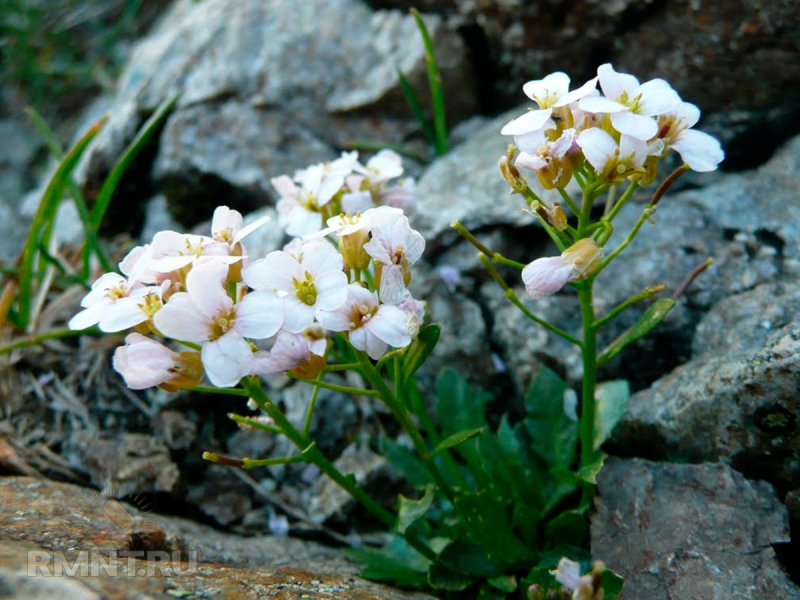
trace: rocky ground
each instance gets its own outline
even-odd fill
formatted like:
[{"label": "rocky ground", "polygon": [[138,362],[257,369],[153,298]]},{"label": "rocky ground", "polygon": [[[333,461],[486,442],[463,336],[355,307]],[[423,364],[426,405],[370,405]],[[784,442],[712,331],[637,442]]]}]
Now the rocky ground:
[{"label": "rocky ground", "polygon": [[[455,366],[495,393],[495,412],[513,411],[537,364],[546,363],[576,385],[582,369],[574,348],[528,322],[487,278],[473,252],[448,226],[457,218],[491,247],[522,262],[554,251],[497,173],[496,162],[507,144],[498,129],[520,111],[520,83],[557,68],[581,78],[603,59],[644,76],[662,76],[708,112],[704,128],[723,139],[729,158],[722,173],[686,177],[660,205],[654,220],[596,285],[599,311],[662,281],[674,290],[692,268],[712,256],[716,264],[693,284],[658,330],[609,364],[601,377],[629,379],[634,390],[628,415],[605,450],[615,457],[601,474],[592,532],[593,553],[628,579],[625,598],[800,598],[800,428],[798,414],[800,315],[800,141],[798,125],[798,11],[758,2],[577,2],[568,14],[560,3],[421,1],[437,49],[453,132],[453,152],[431,163],[405,161],[418,177],[419,212],[414,223],[429,243],[421,271],[412,284],[444,332],[433,359],[420,376],[425,387],[443,365]],[[379,541],[369,520],[315,471],[292,464],[245,474],[200,461],[204,449],[250,457],[282,452],[281,440],[233,428],[224,414],[244,408],[238,399],[156,392],[132,394],[107,367],[116,339],[51,342],[40,349],[12,356],[0,370],[3,415],[0,438],[0,588],[20,598],[47,594],[74,597],[128,597],[116,578],[28,579],[22,576],[27,551],[139,550],[155,539],[161,548],[198,551],[202,577],[125,578],[140,594],[219,598],[234,589],[279,597],[413,597],[357,579],[354,567],[329,546]],[[353,141],[403,144],[419,154],[427,151],[397,84],[397,67],[424,96],[426,88],[424,54],[410,15],[355,0],[290,2],[177,0],[145,39],[135,45],[114,93],[100,97],[76,119],[78,131],[106,111],[111,118],[78,168],[78,182],[91,202],[116,158],[157,105],[175,93],[181,94],[165,125],[123,180],[109,216],[106,235],[148,238],[156,229],[205,226],[212,208],[221,202],[256,215],[274,210],[269,178],[333,156]],[[321,390],[312,431],[341,466],[390,499],[402,484],[368,442],[388,424],[380,407]],[[0,259],[11,262],[18,252],[47,167],[36,135],[11,112],[0,123]],[[114,529],[106,513],[77,505],[93,488],[122,499],[142,531]],[[567,330],[578,325],[577,298],[568,292],[526,305]],[[268,382],[291,418],[301,419],[307,390],[277,379]],[[74,312],[81,290],[68,290],[43,313],[41,327],[60,325]],[[256,255],[281,246],[281,232],[266,227],[248,245]],[[62,243],[75,242],[81,228],[66,204],[59,218]],[[648,196],[640,192],[619,218],[618,232],[631,225]],[[636,310],[617,319],[604,333],[606,343],[636,320]],[[134,506],[137,495],[151,504],[145,519]],[[486,360],[487,343],[497,360]]]}]

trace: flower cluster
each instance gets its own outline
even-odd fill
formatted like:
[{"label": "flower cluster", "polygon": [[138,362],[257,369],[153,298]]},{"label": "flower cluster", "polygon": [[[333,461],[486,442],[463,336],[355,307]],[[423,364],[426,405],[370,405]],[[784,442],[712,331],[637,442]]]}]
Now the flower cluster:
[{"label": "flower cluster", "polygon": [[[609,63],[598,67],[597,76],[570,92],[570,79],[565,73],[557,72],[523,85],[523,91],[538,107],[506,124],[500,133],[513,137],[518,152],[513,162],[509,156],[500,160],[501,171],[515,192],[526,193],[529,185],[518,169],[532,171],[542,188],[562,192],[575,179],[586,194],[590,185],[595,193],[625,182],[641,187],[654,183],[660,161],[672,151],[678,152],[687,167],[702,172],[715,170],[725,156],[717,139],[691,128],[699,121],[700,111],[695,105],[683,101],[675,90],[664,80],[656,79],[640,84],[636,77],[615,71]],[[567,248],[560,257],[540,259],[528,265],[523,274],[526,289],[533,298],[549,296],[567,283],[590,277],[603,256],[602,242],[595,243],[602,232],[598,230],[592,238],[574,239],[575,247]],[[538,199],[534,208],[556,231],[562,232],[568,227],[566,215],[558,204],[550,206]]]},{"label": "flower cluster", "polygon": [[[245,376],[291,371],[301,377],[312,377],[325,368],[330,334],[341,332],[353,347],[378,360],[389,348],[405,348],[417,334],[425,313],[421,303],[413,299],[407,289],[411,275],[410,268],[422,254],[425,240],[411,228],[403,209],[386,206],[368,208],[362,213],[338,215],[327,220],[327,228],[318,227],[303,238],[296,238],[283,248],[257,260],[249,256],[242,239],[266,222],[266,217],[244,227],[241,214],[222,205],[214,213],[211,236],[191,235],[170,231],[159,232],[149,244],[132,249],[120,264],[120,272],[101,275],[81,302],[83,309],[68,324],[73,330],[96,326],[107,333],[135,329],[115,352],[114,365],[132,389],[159,386],[170,391],[198,386],[204,373],[215,387],[233,387]],[[175,352],[151,336],[171,339],[184,347],[184,352]],[[364,170],[379,173],[381,168],[371,161]],[[345,203],[345,195],[339,189],[337,203]],[[365,190],[377,180],[376,174]],[[384,153],[382,160],[391,162]]]},{"label": "flower cluster", "polygon": [[388,206],[401,209],[408,215],[413,215],[415,207],[415,182],[413,178],[400,179],[404,171],[401,157],[392,150],[381,150],[364,165],[359,162],[357,152],[342,153],[341,157],[328,163],[312,165],[295,173],[293,178],[283,174],[270,181],[280,197],[277,206],[280,224],[290,236],[304,236],[319,231],[328,218],[344,213],[355,214],[379,206]]}]

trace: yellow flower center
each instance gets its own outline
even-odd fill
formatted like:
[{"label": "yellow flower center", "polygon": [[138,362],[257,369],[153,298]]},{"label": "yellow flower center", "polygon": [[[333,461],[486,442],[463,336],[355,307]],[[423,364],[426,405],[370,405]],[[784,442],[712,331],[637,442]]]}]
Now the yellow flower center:
[{"label": "yellow flower center", "polygon": [[209,338],[211,342],[219,338],[230,330],[234,326],[236,314],[234,308],[225,309],[215,316],[211,324],[211,332]]},{"label": "yellow flower center", "polygon": [[293,278],[293,282],[297,297],[300,301],[309,306],[313,306],[316,302],[317,296],[317,292],[313,277],[310,273],[306,272],[303,279],[299,279]]}]

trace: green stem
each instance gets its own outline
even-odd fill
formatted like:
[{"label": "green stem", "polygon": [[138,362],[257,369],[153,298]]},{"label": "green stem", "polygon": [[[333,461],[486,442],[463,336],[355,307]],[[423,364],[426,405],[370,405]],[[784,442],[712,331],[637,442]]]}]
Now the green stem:
[{"label": "green stem", "polygon": [[76,330],[64,329],[52,331],[27,337],[0,348],[0,355],[6,354],[18,349],[36,345],[52,339],[58,339],[83,335],[100,333],[96,328],[81,330]]},{"label": "green stem", "polygon": [[533,314],[522,302],[513,290],[509,288],[505,292],[505,297],[516,306],[530,319],[544,328],[561,337],[567,341],[580,347],[582,346],[582,342],[578,339],[543,319]]},{"label": "green stem", "polygon": [[638,182],[632,181],[619,199],[604,218],[605,220],[612,221],[638,188]]},{"label": "green stem", "polygon": [[[321,386],[315,385],[309,404],[307,408],[302,432],[304,436],[309,436],[313,412]],[[321,372],[316,379],[317,383],[321,382],[322,374]]]},{"label": "green stem", "polygon": [[380,394],[373,390],[352,387],[324,382],[320,380],[306,379],[293,374],[290,371],[285,374],[290,378],[315,386],[352,395],[380,398]]},{"label": "green stem", "polygon": [[327,365],[324,372],[335,372],[346,371],[357,370],[359,366],[358,363],[349,363],[345,364],[341,364]]},{"label": "green stem", "polygon": [[655,206],[647,205],[634,226],[629,233],[625,240],[609,255],[605,258],[594,275],[595,277],[607,267],[635,238],[641,228],[644,224],[655,212]]},{"label": "green stem", "polygon": [[454,503],[455,496],[451,487],[434,462],[428,459],[430,455],[429,448],[406,408],[390,389],[364,352],[358,351],[356,353],[360,364],[363,376],[374,389],[379,392],[384,403],[410,438],[418,455],[423,459],[426,466],[434,481],[451,503]]},{"label": "green stem", "polygon": [[276,426],[266,423],[264,423],[255,419],[233,413],[229,413],[227,416],[232,420],[238,424],[244,425],[248,427],[265,431],[275,434],[282,434],[283,432]]},{"label": "green stem", "polygon": [[379,504],[374,499],[355,483],[354,479],[343,474],[323,455],[316,446],[312,446],[312,441],[295,427],[284,414],[269,398],[263,390],[257,377],[251,376],[243,379],[240,383],[247,393],[274,422],[283,433],[301,452],[308,450],[306,460],[318,466],[320,470],[362,504],[367,510],[391,529],[395,528],[396,518]]},{"label": "green stem", "polygon": [[196,386],[188,390],[197,393],[229,395],[249,398],[249,395],[245,390],[228,388],[220,388],[209,386]]},{"label": "green stem", "polygon": [[638,302],[651,298],[656,294],[666,289],[666,284],[658,284],[658,285],[650,287],[639,294],[629,298],[620,304],[603,317],[595,321],[591,326],[596,330],[612,320],[629,307]]},{"label": "green stem", "polygon": [[596,330],[593,326],[595,320],[592,289],[594,280],[590,278],[578,285],[578,292],[581,309],[581,313],[583,336],[582,355],[583,359],[583,374],[581,408],[580,431],[581,450],[580,457],[580,466],[584,467],[592,463],[595,455],[594,446],[595,412],[595,395],[597,375],[597,347]]},{"label": "green stem", "polygon": [[567,192],[562,188],[556,188],[564,201],[573,213],[573,214],[577,215],[579,214],[579,210],[577,206]]}]

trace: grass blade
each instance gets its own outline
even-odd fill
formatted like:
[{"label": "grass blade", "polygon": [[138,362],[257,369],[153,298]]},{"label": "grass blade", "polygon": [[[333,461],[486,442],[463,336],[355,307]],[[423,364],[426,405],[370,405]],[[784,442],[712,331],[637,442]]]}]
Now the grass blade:
[{"label": "grass blade", "polygon": [[[90,266],[89,259],[89,252],[94,252],[105,271],[111,271],[112,267],[105,256],[96,233],[92,227],[90,213],[84,198],[71,176],[67,183],[67,187],[76,207],[83,225],[87,252],[84,253],[84,262],[81,273],[83,279],[88,279]],[[63,161],[64,153],[55,134],[38,112],[32,107],[28,107],[26,111],[34,126],[47,146],[50,152],[57,161]]]},{"label": "grass blade", "polygon": [[410,83],[398,67],[397,72],[398,78],[403,94],[414,116],[419,123],[421,127],[426,141],[431,147],[435,147],[435,133],[428,119],[425,114],[424,110],[415,93]]},{"label": "grass blade", "polygon": [[97,231],[108,208],[115,189],[124,174],[139,152],[147,143],[163,122],[170,112],[178,98],[179,94],[175,94],[163,102],[149,118],[126,149],[105,180],[97,198],[91,216],[92,226]]},{"label": "grass blade", "polygon": [[437,154],[441,156],[448,152],[448,147],[445,112],[444,97],[441,82],[441,77],[435,57],[432,41],[421,15],[417,9],[411,9],[411,13],[414,17],[422,37],[425,48],[425,54],[431,98],[434,116],[435,146]]},{"label": "grass blade", "polygon": [[93,125],[66,155],[48,184],[33,220],[23,252],[19,274],[18,313],[21,326],[27,327],[30,317],[30,306],[34,268],[37,251],[43,235],[47,229],[53,230],[51,224],[55,217],[57,209],[63,197],[67,182],[71,174],[88,145],[97,134],[105,123],[104,118]]}]

